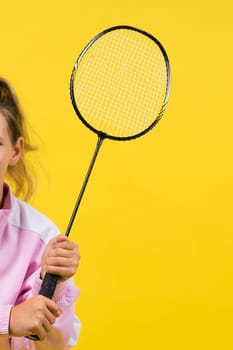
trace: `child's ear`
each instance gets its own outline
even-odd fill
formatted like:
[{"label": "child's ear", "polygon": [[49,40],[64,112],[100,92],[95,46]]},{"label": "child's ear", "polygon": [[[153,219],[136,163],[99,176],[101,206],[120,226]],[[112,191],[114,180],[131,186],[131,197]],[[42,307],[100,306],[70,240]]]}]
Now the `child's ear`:
[{"label": "child's ear", "polygon": [[13,145],[13,149],[11,158],[9,164],[13,166],[17,164],[17,163],[21,157],[24,146],[24,141],[23,137],[19,137],[15,144]]}]

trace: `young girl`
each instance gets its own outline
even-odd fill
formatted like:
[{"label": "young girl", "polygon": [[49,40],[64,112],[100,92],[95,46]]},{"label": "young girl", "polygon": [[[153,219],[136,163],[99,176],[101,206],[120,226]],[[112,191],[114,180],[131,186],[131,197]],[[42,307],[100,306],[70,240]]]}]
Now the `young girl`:
[{"label": "young girl", "polygon": [[[24,123],[24,119],[18,105],[17,99],[7,82],[0,78],[0,261],[0,350],[7,350],[64,350],[75,344],[79,329],[79,322],[74,313],[74,303],[78,295],[78,291],[74,286],[72,277],[75,273],[79,262],[78,247],[65,236],[60,234],[57,228],[48,218],[14,195],[10,186],[4,182],[7,175],[15,184],[14,193],[22,196],[25,200],[29,199],[33,191],[33,183],[25,162],[25,152],[33,149],[29,142]],[[52,300],[38,294],[44,276],[46,272],[59,275],[60,279]],[[33,334],[39,335],[40,341],[33,341],[24,337]]]}]

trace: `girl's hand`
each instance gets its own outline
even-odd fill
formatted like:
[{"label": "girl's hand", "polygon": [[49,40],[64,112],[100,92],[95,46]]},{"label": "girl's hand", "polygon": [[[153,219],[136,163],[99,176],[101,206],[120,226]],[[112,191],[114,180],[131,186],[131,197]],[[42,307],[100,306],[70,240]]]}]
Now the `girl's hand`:
[{"label": "girl's hand", "polygon": [[60,235],[50,240],[42,256],[41,267],[41,276],[43,280],[46,272],[60,276],[59,282],[63,282],[72,277],[75,273],[79,264],[80,254],[79,256],[78,247],[75,243],[71,241],[64,235]]},{"label": "girl's hand", "polygon": [[50,330],[57,317],[61,314],[59,307],[54,301],[40,295],[37,295],[26,301],[13,307],[12,307],[10,316],[9,329],[9,335],[12,336],[19,337],[28,336],[32,334],[39,336],[40,340],[44,339],[46,335]]}]

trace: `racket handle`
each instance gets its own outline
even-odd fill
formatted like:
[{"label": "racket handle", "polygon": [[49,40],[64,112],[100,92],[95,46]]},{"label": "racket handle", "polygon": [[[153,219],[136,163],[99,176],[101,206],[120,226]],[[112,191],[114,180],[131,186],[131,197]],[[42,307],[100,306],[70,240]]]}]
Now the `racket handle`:
[{"label": "racket handle", "polygon": [[[50,299],[53,297],[55,290],[59,277],[59,276],[48,273],[47,272],[43,280],[40,291],[39,290],[39,295],[42,295]],[[36,335],[30,335],[25,337],[28,338],[28,339],[36,341],[40,340],[40,338]]]},{"label": "racket handle", "polygon": [[54,294],[55,290],[59,277],[59,276],[48,273],[46,273],[42,283],[41,288],[39,292],[39,295],[42,295],[50,299],[52,299],[52,298]]}]

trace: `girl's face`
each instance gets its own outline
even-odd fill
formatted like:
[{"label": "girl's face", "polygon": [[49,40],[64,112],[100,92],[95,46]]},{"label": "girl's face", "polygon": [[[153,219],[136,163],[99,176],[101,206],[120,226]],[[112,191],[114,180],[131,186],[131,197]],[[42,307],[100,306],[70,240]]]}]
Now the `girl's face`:
[{"label": "girl's face", "polygon": [[8,125],[6,120],[2,113],[0,111],[0,204],[1,204],[3,193],[3,185],[4,179],[8,166],[13,166],[17,163],[21,156],[23,148],[24,143],[22,137],[20,137],[14,145],[12,144],[10,136],[8,130]]}]

